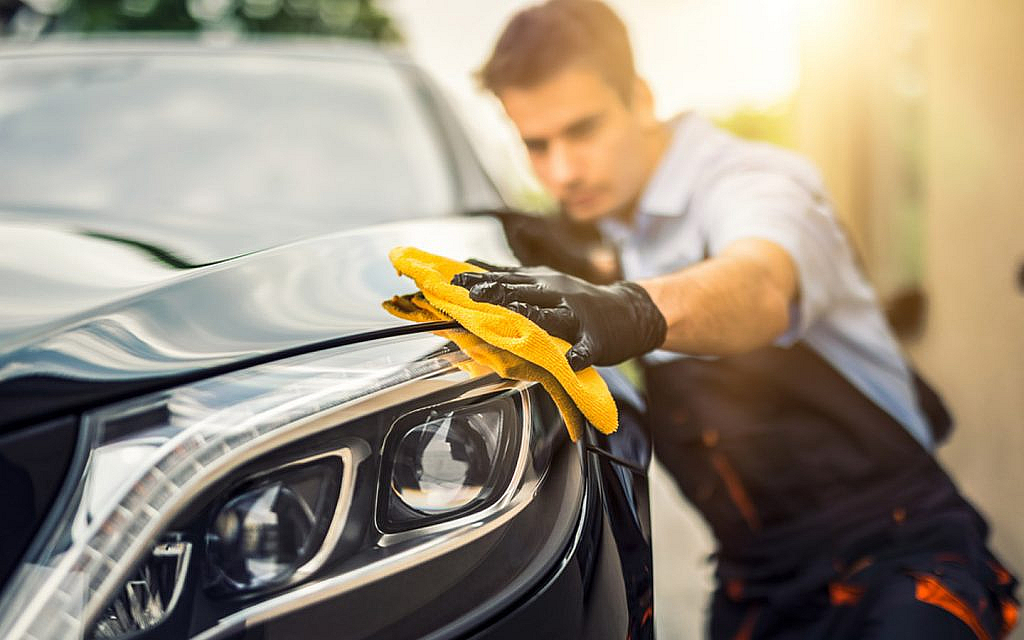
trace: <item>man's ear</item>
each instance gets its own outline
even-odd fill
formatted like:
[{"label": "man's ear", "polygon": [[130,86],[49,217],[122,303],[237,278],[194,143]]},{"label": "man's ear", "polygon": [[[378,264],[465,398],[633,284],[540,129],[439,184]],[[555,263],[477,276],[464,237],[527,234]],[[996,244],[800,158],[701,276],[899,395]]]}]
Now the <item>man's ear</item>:
[{"label": "man's ear", "polygon": [[655,116],[654,103],[654,97],[648,84],[644,79],[639,76],[635,76],[633,83],[631,99],[631,109],[643,128],[648,128],[658,126],[658,122]]}]

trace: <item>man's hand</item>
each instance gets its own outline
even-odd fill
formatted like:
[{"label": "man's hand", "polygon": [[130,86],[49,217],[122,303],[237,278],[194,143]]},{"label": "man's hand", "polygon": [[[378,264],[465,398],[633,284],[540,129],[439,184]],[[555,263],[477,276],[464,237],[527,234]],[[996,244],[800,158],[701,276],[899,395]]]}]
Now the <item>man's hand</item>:
[{"label": "man's hand", "polygon": [[467,289],[472,300],[500,305],[527,317],[549,333],[572,344],[566,356],[572,369],[580,370],[591,365],[613,365],[660,347],[666,337],[666,321],[645,290],[633,282],[618,282],[608,285],[595,285],[578,278],[546,268],[515,268],[495,267],[479,261],[470,261],[476,265],[488,269],[489,273],[461,273],[454,276],[451,283]]}]

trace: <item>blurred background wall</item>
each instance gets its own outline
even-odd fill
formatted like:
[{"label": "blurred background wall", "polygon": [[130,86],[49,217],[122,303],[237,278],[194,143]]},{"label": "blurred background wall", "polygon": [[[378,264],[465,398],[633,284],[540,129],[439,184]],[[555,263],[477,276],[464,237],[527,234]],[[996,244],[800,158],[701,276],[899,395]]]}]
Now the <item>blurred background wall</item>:
[{"label": "blurred background wall", "polygon": [[911,348],[921,364],[939,384],[959,419],[961,431],[942,455],[969,495],[976,499],[993,521],[996,546],[1018,572],[1024,571],[1024,245],[1024,122],[1020,116],[1024,102],[1024,44],[1020,37],[1024,23],[1024,3],[1005,0],[997,3],[943,2],[936,11],[927,66],[931,95],[926,116],[926,196],[924,285],[932,300],[924,337]]},{"label": "blurred background wall", "polygon": [[920,328],[904,338],[907,351],[945,398],[956,419],[956,432],[939,455],[961,486],[989,518],[997,551],[1019,572],[1024,570],[1024,263],[1024,43],[1024,3],[1011,0],[977,3],[964,0],[849,0],[810,15],[803,32],[801,85],[795,100],[796,145],[818,161],[861,248],[872,279],[885,299],[919,286],[925,300]]}]

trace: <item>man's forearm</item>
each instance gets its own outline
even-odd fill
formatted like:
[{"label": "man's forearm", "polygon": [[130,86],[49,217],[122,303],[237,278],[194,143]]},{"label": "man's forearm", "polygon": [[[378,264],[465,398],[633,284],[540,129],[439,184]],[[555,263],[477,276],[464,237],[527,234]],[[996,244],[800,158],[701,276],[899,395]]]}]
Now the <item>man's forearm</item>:
[{"label": "man's forearm", "polygon": [[791,258],[781,247],[767,240],[740,240],[716,257],[674,273],[639,282],[665,317],[668,328],[664,349],[696,355],[727,355],[747,352],[770,344],[788,328],[790,303],[797,293],[796,270]]}]

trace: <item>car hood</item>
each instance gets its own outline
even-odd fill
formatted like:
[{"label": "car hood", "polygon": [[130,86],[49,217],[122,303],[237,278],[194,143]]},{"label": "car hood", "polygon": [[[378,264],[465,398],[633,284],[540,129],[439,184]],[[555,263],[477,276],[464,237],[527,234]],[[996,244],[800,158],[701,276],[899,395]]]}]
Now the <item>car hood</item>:
[{"label": "car hood", "polygon": [[264,355],[331,340],[362,340],[408,324],[381,309],[381,302],[394,294],[414,291],[412,282],[397,275],[386,255],[396,245],[414,245],[429,251],[458,258],[473,256],[500,262],[513,261],[499,224],[489,219],[451,218],[383,225],[306,240],[204,266],[191,266],[176,259],[172,251],[122,238],[26,224],[0,224],[0,407],[0,431],[198,376]]}]

